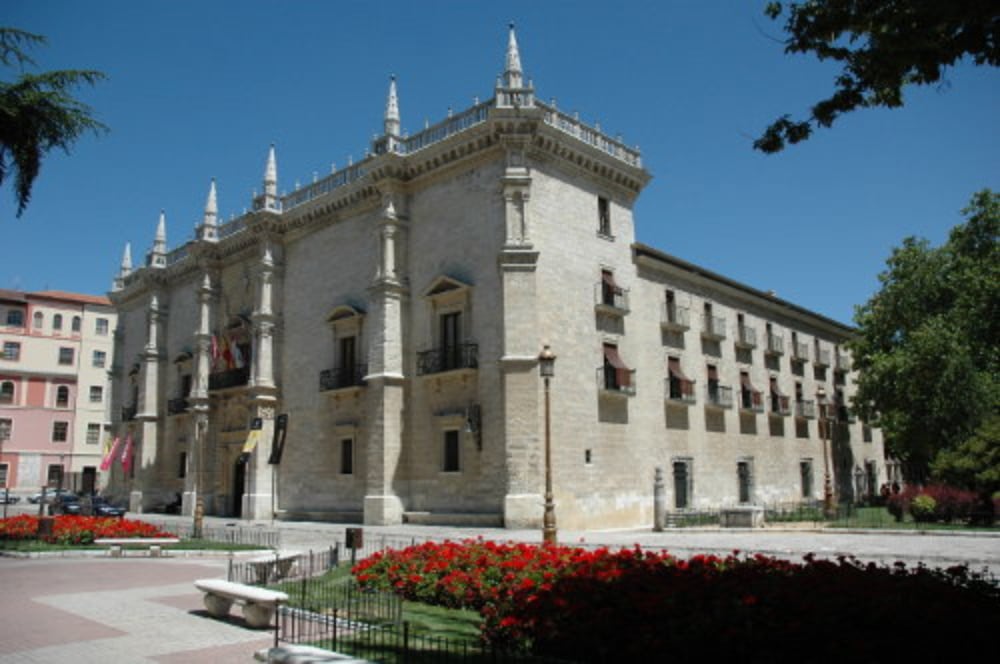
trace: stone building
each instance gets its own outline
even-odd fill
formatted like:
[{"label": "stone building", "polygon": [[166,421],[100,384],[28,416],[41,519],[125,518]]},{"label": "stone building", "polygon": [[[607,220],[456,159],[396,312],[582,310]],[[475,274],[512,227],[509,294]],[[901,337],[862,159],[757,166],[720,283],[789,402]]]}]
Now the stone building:
[{"label": "stone building", "polygon": [[116,315],[107,297],[55,291],[31,292],[0,290],[0,487],[37,491],[43,486],[69,488],[90,493],[99,487],[99,467],[105,430],[110,426],[108,409],[110,388],[108,373],[111,363]]},{"label": "stone building", "polygon": [[[262,517],[333,519],[378,524],[424,522],[535,526],[541,521],[544,474],[544,396],[537,358],[546,343],[558,357],[551,385],[552,465],[556,510],[561,528],[651,524],[654,469],[665,469],[669,502],[676,509],[821,498],[826,459],[841,498],[875,486],[885,477],[879,434],[854,421],[845,407],[854,385],[841,345],[852,330],[814,313],[635,242],[632,209],[650,178],[637,151],[539,100],[523,72],[513,28],[493,97],[409,137],[402,135],[395,80],[391,81],[382,132],[364,160],[279,197],[274,148],[268,153],[263,186],[249,213],[220,224],[213,181],[196,238],[168,252],[163,217],[144,267],[123,266],[111,296],[120,313],[115,377],[119,434],[134,436],[139,462],[117,485],[130,493],[134,509],[154,506],[182,493],[184,511],[191,514],[199,491],[208,513]],[[817,415],[821,390],[838,420],[827,457]],[[279,464],[271,447],[284,441]]]}]

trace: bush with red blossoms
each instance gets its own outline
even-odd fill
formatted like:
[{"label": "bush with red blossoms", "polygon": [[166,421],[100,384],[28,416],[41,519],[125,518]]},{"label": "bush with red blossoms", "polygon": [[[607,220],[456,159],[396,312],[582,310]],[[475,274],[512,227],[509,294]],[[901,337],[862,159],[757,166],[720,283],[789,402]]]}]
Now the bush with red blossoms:
[{"label": "bush with red blossoms", "polygon": [[[616,551],[473,541],[430,543],[397,551],[389,550],[366,559],[353,569],[361,586],[390,588],[406,598],[440,605],[478,609],[483,617],[483,638],[492,644],[573,661],[645,661],[666,655],[678,662],[736,657],[743,661],[887,661],[909,653],[920,654],[920,661],[932,661],[954,653],[955,639],[986,652],[1000,624],[1000,590],[963,567],[935,571],[924,567],[864,565],[848,557],[828,562],[808,557],[800,563],[760,556],[695,556],[686,560],[637,548]],[[822,646],[833,638],[835,648]]]},{"label": "bush with red blossoms", "polygon": [[[40,539],[49,543],[77,545],[89,544],[100,538],[139,538],[174,537],[174,535],[146,522],[121,518],[68,515],[54,516],[52,534]],[[0,520],[0,540],[29,540],[38,539],[39,517],[31,515],[21,515]]]},{"label": "bush with red blossoms", "polygon": [[900,520],[905,513],[913,513],[913,501],[922,496],[927,496],[933,499],[933,512],[930,516],[930,520],[947,523],[954,521],[967,521],[979,507],[980,498],[976,493],[958,488],[940,484],[931,484],[926,486],[916,485],[909,485],[900,492],[889,497],[887,506],[890,512]]}]

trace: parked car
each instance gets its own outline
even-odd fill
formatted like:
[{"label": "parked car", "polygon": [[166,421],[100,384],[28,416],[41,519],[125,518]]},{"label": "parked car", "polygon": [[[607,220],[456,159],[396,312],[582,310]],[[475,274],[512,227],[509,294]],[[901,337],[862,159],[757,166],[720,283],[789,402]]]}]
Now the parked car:
[{"label": "parked car", "polygon": [[0,492],[0,504],[14,504],[19,503],[20,497],[5,490]]},{"label": "parked car", "polygon": [[64,498],[53,504],[54,512],[58,514],[68,514],[90,516],[113,517],[122,517],[126,513],[126,509],[113,504],[102,495],[92,495],[94,496],[73,497],[69,499]]},{"label": "parked car", "polygon": [[58,494],[60,495],[51,501],[51,514],[81,514],[81,503],[78,495],[71,493]]},{"label": "parked car", "polygon": [[[59,490],[50,490],[45,493],[45,500],[46,504],[53,502],[57,494],[61,496],[71,495],[76,496],[74,492],[68,489],[63,489]],[[37,504],[41,502],[43,493],[39,492],[29,497],[28,501],[33,504]]]}]

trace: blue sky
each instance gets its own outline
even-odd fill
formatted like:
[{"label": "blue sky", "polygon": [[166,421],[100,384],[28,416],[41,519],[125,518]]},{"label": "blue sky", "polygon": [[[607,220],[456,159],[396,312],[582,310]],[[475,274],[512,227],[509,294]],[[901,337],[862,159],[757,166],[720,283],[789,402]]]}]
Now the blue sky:
[{"label": "blue sky", "polygon": [[210,178],[217,178],[221,218],[241,213],[260,184],[268,144],[277,144],[280,190],[361,158],[381,123],[389,74],[398,76],[403,127],[411,133],[471,104],[475,95],[486,100],[502,67],[509,21],[516,22],[523,66],[540,96],[642,149],[644,164],[654,177],[639,199],[635,214],[638,240],[846,323],[877,287],[877,278],[892,247],[911,234],[942,242],[975,190],[1000,187],[1000,72],[965,65],[949,70],[944,86],[908,90],[903,110],[855,112],[805,143],[770,157],[752,151],[751,142],[772,119],[786,112],[798,116],[829,91],[836,68],[808,57],[783,54],[779,25],[762,16],[763,1],[476,2],[183,1],[176,2],[5,0],[0,23],[47,35],[50,45],[34,53],[41,68],[93,68],[107,73],[108,80],[80,94],[112,132],[80,141],[69,156],[55,152],[46,160],[27,212],[16,220],[9,185],[0,190],[0,227],[4,243],[0,288],[105,293],[128,240],[139,263],[151,245],[160,208],[166,211],[169,246],[188,240],[201,217]]}]

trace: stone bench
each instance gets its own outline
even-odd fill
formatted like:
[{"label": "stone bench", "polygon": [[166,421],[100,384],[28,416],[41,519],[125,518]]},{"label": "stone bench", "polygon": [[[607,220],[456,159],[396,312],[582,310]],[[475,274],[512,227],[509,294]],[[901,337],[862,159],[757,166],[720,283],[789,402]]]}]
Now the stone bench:
[{"label": "stone bench", "polygon": [[204,593],[204,603],[207,610],[212,616],[220,618],[228,617],[233,602],[241,604],[243,616],[249,626],[256,628],[265,628],[270,627],[278,605],[288,601],[288,594],[218,579],[203,579],[194,582],[195,587]]},{"label": "stone bench", "polygon": [[169,544],[179,544],[180,538],[99,538],[94,540],[95,545],[109,545],[109,555],[112,557],[123,557],[124,553],[124,546],[148,546],[148,549],[150,557],[160,557],[162,553],[162,546]]},{"label": "stone bench", "polygon": [[298,555],[287,555],[281,556],[257,558],[246,562],[254,572],[257,584],[262,584],[277,582],[290,576],[294,570],[299,557]]}]

